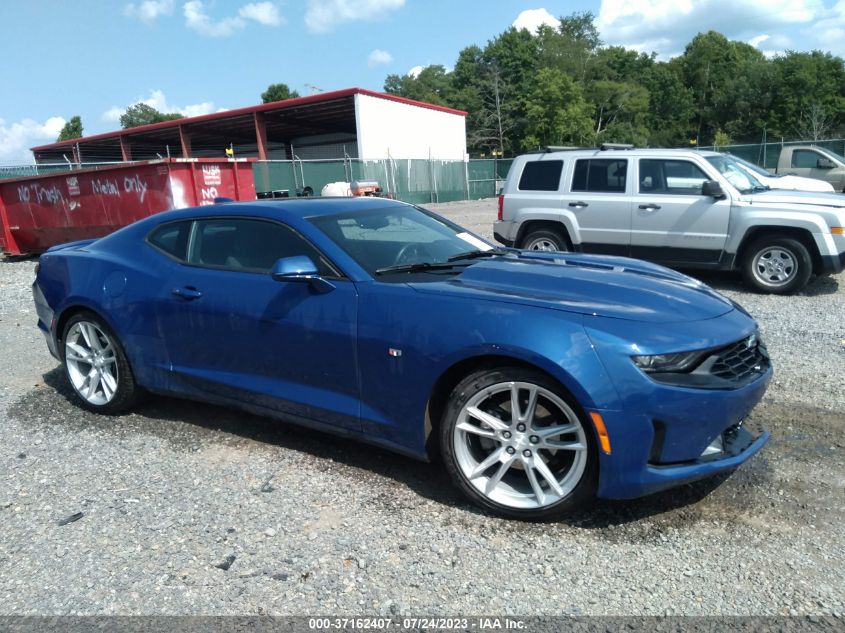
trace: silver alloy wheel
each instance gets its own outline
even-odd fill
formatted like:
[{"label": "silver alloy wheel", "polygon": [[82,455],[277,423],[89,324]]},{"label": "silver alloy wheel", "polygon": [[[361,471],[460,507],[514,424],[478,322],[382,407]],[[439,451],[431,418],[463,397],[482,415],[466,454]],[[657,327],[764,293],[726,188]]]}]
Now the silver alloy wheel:
[{"label": "silver alloy wheel", "polygon": [[117,360],[114,346],[109,338],[96,323],[88,321],[79,321],[72,326],[65,337],[65,362],[70,381],[77,393],[90,404],[101,406],[107,404],[114,398],[118,384],[118,371]]},{"label": "silver alloy wheel", "polygon": [[541,251],[556,251],[561,250],[554,241],[548,238],[536,238],[527,244],[525,248],[526,250]]},{"label": "silver alloy wheel", "polygon": [[781,287],[788,284],[798,272],[798,268],[795,255],[791,251],[779,246],[770,246],[759,251],[755,257],[752,266],[752,270],[755,278],[760,284],[770,287]]},{"label": "silver alloy wheel", "polygon": [[496,384],[481,390],[466,403],[459,413],[452,436],[455,457],[461,471],[471,485],[493,502],[515,509],[539,509],[556,503],[574,490],[585,471],[588,459],[588,445],[584,428],[575,412],[556,394],[533,383],[521,382],[506,382]]}]

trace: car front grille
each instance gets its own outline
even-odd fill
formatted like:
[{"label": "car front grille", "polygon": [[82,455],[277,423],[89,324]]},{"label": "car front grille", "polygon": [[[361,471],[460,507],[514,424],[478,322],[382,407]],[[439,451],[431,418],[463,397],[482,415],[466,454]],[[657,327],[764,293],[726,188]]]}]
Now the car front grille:
[{"label": "car front grille", "polygon": [[756,337],[750,346],[748,340],[744,339],[717,352],[716,357],[710,368],[710,374],[729,381],[739,382],[760,371],[768,366],[768,356],[761,342]]}]

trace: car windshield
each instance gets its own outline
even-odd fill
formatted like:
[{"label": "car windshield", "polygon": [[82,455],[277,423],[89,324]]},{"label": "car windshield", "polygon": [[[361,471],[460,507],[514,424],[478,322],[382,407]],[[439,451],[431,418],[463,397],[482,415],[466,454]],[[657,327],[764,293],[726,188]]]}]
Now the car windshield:
[{"label": "car windshield", "polygon": [[839,154],[833,151],[826,148],[815,148],[820,150],[823,153],[834,159],[837,162],[841,163],[845,163],[845,158]]},{"label": "car windshield", "polygon": [[734,157],[727,155],[720,155],[718,156],[710,156],[706,158],[740,193],[745,194],[768,190],[770,188],[764,185],[750,173],[742,168]]},{"label": "car windshield", "polygon": [[473,259],[498,253],[491,244],[446,219],[418,207],[397,204],[393,206],[361,210],[332,215],[311,217],[307,219],[354,259],[369,275],[390,278],[411,272],[449,272],[471,263]]},{"label": "car windshield", "polygon": [[740,158],[735,156],[730,156],[734,161],[740,165],[745,167],[753,172],[753,173],[766,178],[775,177],[775,175],[763,168],[749,161]]}]

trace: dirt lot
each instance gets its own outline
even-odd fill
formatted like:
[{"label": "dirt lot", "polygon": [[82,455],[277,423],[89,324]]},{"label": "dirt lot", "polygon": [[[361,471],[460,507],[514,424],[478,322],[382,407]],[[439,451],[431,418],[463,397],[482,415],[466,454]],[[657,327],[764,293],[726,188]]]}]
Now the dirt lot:
[{"label": "dirt lot", "polygon": [[[87,413],[73,405],[68,386],[37,330],[30,295],[34,261],[0,262],[0,614],[461,614],[844,614],[845,599],[845,275],[817,280],[802,295],[785,299],[747,293],[733,275],[707,275],[704,280],[743,304],[759,321],[777,370],[772,386],[753,416],[772,430],[772,443],[735,474],[628,503],[603,502],[568,521],[537,526],[484,516],[460,497],[439,467],[415,462],[372,448],[212,406],[155,397],[128,416],[108,418]],[[495,200],[437,205],[436,210],[489,237],[495,212]],[[59,524],[79,512],[79,520]]]}]

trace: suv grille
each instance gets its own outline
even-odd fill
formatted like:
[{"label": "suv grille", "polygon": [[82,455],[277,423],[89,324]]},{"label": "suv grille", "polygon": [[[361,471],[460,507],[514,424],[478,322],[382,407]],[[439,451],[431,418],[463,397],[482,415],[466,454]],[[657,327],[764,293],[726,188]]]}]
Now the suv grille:
[{"label": "suv grille", "polygon": [[764,368],[768,365],[768,358],[761,343],[757,341],[749,348],[747,338],[719,351],[710,370],[712,374],[723,379],[736,382],[741,381]]}]

